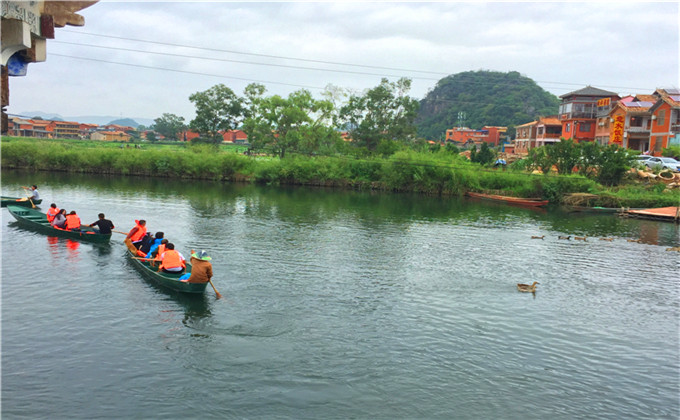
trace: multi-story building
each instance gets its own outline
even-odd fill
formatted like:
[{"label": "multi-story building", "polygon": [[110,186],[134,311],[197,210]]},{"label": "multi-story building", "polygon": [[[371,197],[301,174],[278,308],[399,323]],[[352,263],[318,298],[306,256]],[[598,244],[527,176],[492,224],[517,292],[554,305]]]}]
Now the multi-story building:
[{"label": "multi-story building", "polygon": [[76,139],[80,138],[80,124],[76,122],[60,121],[51,121],[51,125],[53,128],[54,138],[65,138]]},{"label": "multi-story building", "polygon": [[650,152],[656,156],[660,156],[662,149],[671,146],[680,146],[680,89],[657,89],[655,93],[660,98],[649,109],[652,121],[650,129],[649,146]]},{"label": "multi-story building", "polygon": [[616,103],[612,108],[609,114],[610,132],[609,143],[618,145],[625,148],[642,152],[649,152],[649,145],[651,118],[650,107],[655,103],[651,101],[644,101],[639,99],[653,99],[648,95],[639,95],[639,97],[630,97],[624,98]]},{"label": "multi-story building", "polygon": [[522,154],[527,154],[530,149],[536,147],[535,140],[536,142],[536,127],[539,121],[533,121],[515,127],[516,131],[516,134],[514,142],[515,147],[514,149],[515,153]]},{"label": "multi-story building", "polygon": [[598,114],[599,102],[604,99],[608,99],[612,102],[618,101],[621,98],[616,93],[607,91],[590,86],[586,86],[585,88],[560,96],[562,103],[560,104],[558,116],[562,126],[561,133],[561,137],[568,139],[572,139],[576,142],[587,141],[594,141]]},{"label": "multi-story building", "polygon": [[540,117],[536,125],[536,137],[535,141],[536,147],[559,142],[561,138],[562,128],[561,121],[555,116],[549,116],[547,117]]},{"label": "multi-story building", "polygon": [[459,127],[446,130],[446,141],[462,144],[473,142],[478,144],[485,142],[493,146],[497,146],[500,144],[501,136],[504,136],[507,131],[507,127],[493,126],[484,126],[482,129],[478,130],[465,127]]}]

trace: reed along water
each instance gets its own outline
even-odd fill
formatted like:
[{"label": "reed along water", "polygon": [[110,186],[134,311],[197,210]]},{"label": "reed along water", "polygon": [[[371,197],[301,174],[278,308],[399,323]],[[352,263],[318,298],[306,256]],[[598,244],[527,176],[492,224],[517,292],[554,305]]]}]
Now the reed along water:
[{"label": "reed along water", "polygon": [[[678,419],[679,399],[680,254],[665,249],[680,245],[676,224],[626,219],[610,215],[567,214],[556,209],[541,211],[465,199],[318,189],[255,186],[192,181],[38,173],[2,172],[2,196],[20,196],[22,185],[38,184],[45,212],[51,202],[78,213],[88,225],[103,211],[121,232],[131,229],[135,219],[145,218],[150,232],[163,231],[186,257],[192,249],[205,249],[212,257],[215,285],[224,298],[217,301],[210,286],[202,297],[178,296],[145,280],[125,257],[124,234],[114,234],[110,244],[101,246],[45,236],[19,227],[4,208],[2,214],[2,419],[38,418],[67,419],[168,418],[547,419]],[[517,292],[516,283],[539,282],[536,294]]]}]

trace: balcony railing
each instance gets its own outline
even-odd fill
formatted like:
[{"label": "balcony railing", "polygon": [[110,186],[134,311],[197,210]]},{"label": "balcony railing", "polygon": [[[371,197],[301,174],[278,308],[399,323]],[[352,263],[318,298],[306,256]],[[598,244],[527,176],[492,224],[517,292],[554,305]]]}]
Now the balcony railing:
[{"label": "balcony railing", "polygon": [[537,139],[558,139],[561,137],[561,133],[544,133],[546,134],[541,134],[537,135]]},{"label": "balcony railing", "polygon": [[680,131],[680,122],[676,123],[672,123],[671,126],[671,131],[674,133],[679,133]]},{"label": "balcony railing", "polygon": [[646,127],[634,126],[628,126],[626,130],[631,133],[643,133],[650,132],[650,129]]}]

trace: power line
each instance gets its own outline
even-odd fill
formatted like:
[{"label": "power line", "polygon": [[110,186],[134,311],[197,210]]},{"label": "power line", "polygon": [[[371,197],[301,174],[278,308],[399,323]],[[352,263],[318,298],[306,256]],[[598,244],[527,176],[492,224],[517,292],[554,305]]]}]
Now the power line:
[{"label": "power line", "polygon": [[198,75],[239,80],[250,82],[255,82],[265,84],[274,84],[305,88],[306,89],[325,90],[325,88],[313,86],[300,85],[281,82],[263,81],[256,80],[232,76],[228,76],[206,73],[197,72],[150,66],[135,64],[117,62],[105,60],[84,57],[80,57],[51,53],[50,56],[55,56],[78,59],[87,61],[91,61],[112,64],[157,70]]},{"label": "power line", "polygon": [[[85,32],[67,30],[63,30],[63,32],[106,38],[160,45],[194,49],[215,52],[219,52],[269,58],[334,65],[375,69],[421,73],[446,76],[450,76],[449,73],[438,72],[425,70],[398,68],[394,67],[378,66],[320,60],[248,52],[204,47],[166,42],[145,40],[141,39]],[[228,61],[260,65],[282,67],[297,68],[313,70],[337,72],[354,73],[349,71],[326,69],[310,68],[282,65],[259,63],[246,62],[234,60],[223,60],[207,58],[202,59],[221,61]],[[627,87],[597,84],[603,88],[616,89],[632,91],[653,91],[653,88]],[[578,86],[585,86],[589,83],[579,83],[550,81],[534,80],[535,83],[539,83],[553,85]],[[103,48],[122,49],[113,47],[101,47],[93,45],[70,43],[74,45],[84,45],[94,47]],[[415,79],[432,80],[441,80],[437,79],[418,77],[411,77]],[[381,75],[357,72],[356,74],[364,74],[377,76]],[[155,54],[160,54],[162,53],[149,52]],[[386,76],[389,77],[400,77],[398,76]],[[69,42],[60,42],[67,44]]]},{"label": "power line", "polygon": [[[253,62],[238,60],[227,59],[208,57],[203,57],[179,54],[171,53],[165,53],[153,51],[140,51],[135,49],[127,48],[103,46],[77,43],[60,41],[52,41],[53,43],[73,45],[122,51],[126,51],[130,52],[148,54],[197,59],[213,61],[227,62],[265,66],[298,69],[320,71],[374,76],[387,77],[393,77],[397,78],[403,76],[370,73],[346,70],[339,70],[318,68],[266,63]],[[418,77],[410,77],[415,79],[430,80],[436,81],[441,79]]]},{"label": "power line", "polygon": [[314,63],[338,65],[377,69],[423,73],[446,75],[446,73],[430,71],[398,68],[338,62],[302,58],[281,56],[248,52],[211,48],[188,45],[154,41],[100,34],[85,32],[64,30],[60,32],[65,32],[115,39],[169,46],[196,49],[214,52],[221,52],[270,58],[290,60],[300,61]]}]

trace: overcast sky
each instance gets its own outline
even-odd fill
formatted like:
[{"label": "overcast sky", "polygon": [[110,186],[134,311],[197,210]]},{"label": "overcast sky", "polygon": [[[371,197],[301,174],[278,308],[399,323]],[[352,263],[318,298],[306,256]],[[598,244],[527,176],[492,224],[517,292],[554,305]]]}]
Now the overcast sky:
[{"label": "overcast sky", "polygon": [[85,26],[57,28],[55,39],[47,42],[47,62],[30,64],[26,77],[10,77],[10,114],[41,110],[66,116],[105,115],[154,119],[168,112],[191,120],[195,114],[189,95],[222,83],[241,95],[246,84],[256,81],[265,84],[269,94],[286,94],[305,87],[318,97],[328,84],[359,92],[377,85],[384,76],[395,82],[400,76],[413,79],[411,96],[422,99],[444,76],[470,70],[516,71],[536,81],[544,89],[558,96],[589,85],[621,93],[652,93],[657,87],[679,87],[678,2],[532,3],[455,3],[327,2],[323,3],[147,2],[102,1],[79,12],[85,17]]}]

